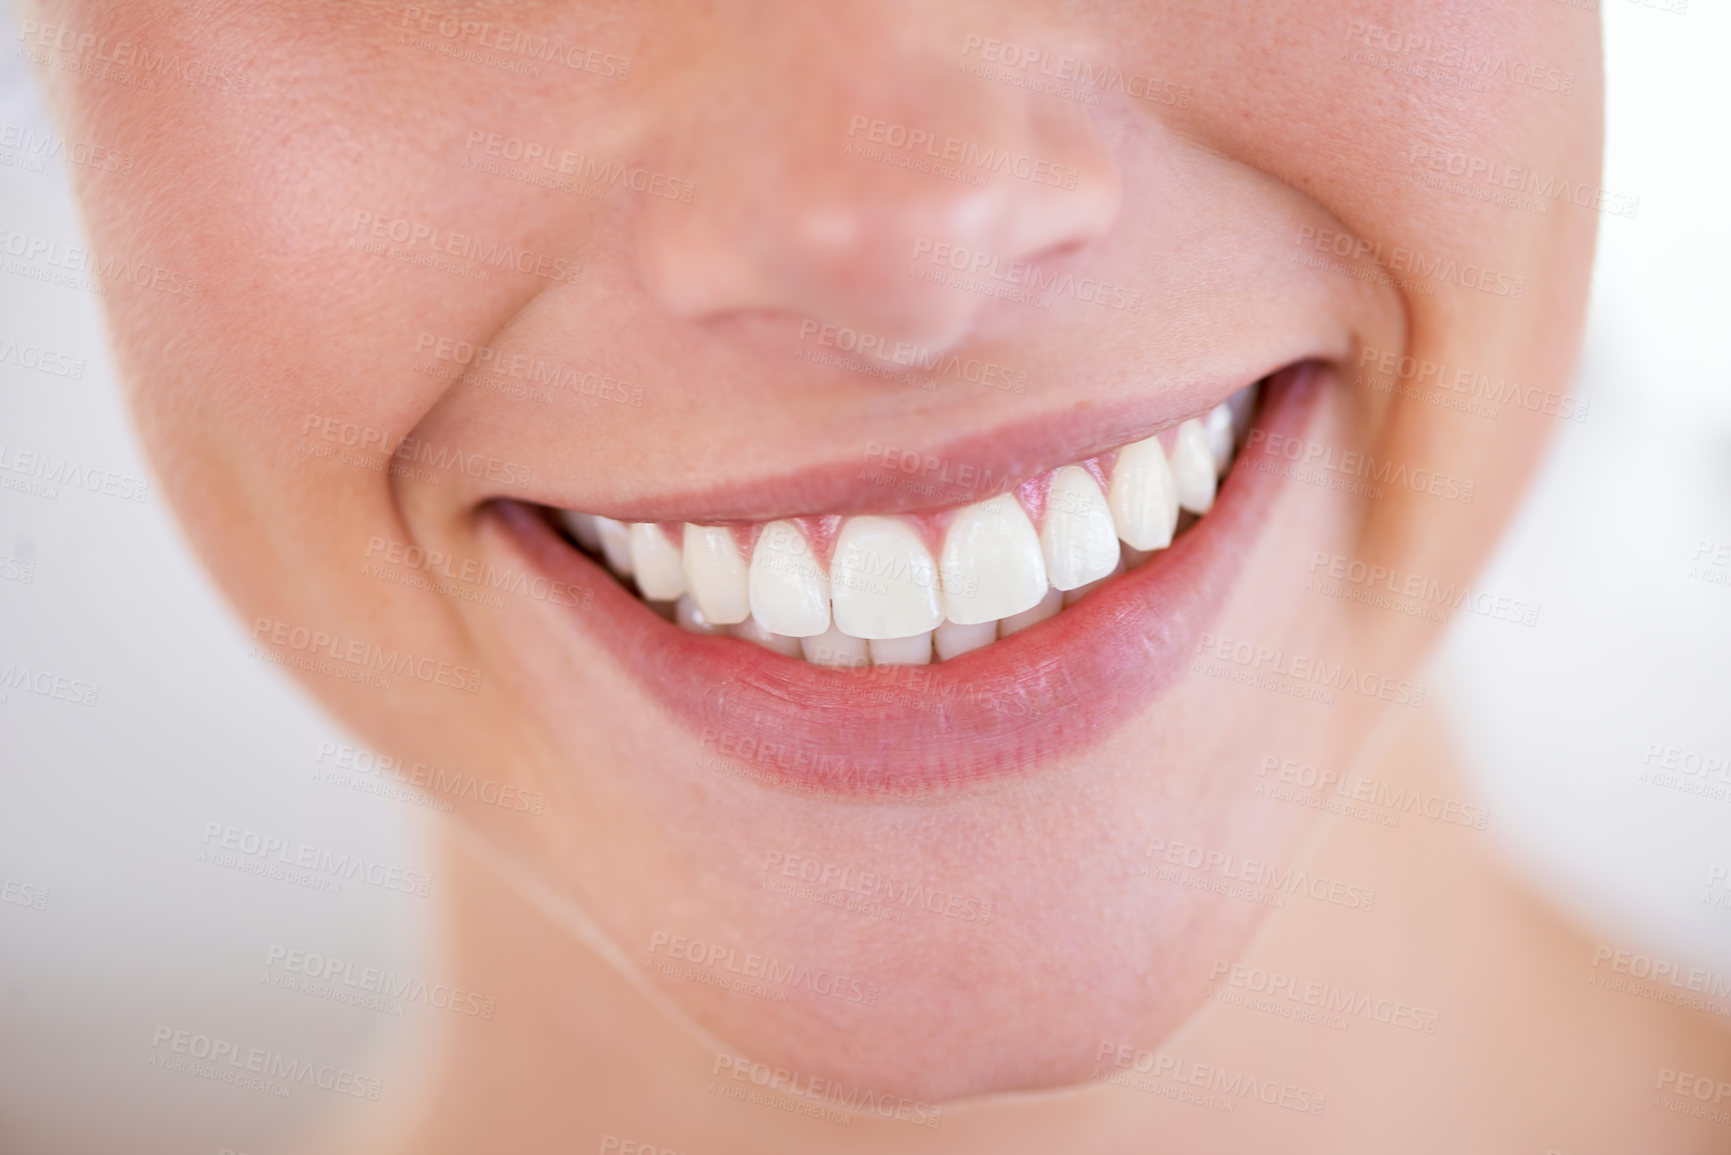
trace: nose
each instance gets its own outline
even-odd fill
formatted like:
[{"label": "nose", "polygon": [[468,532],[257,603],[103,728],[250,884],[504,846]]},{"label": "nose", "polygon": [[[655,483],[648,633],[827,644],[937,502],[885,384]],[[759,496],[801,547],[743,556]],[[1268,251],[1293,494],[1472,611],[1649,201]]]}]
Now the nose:
[{"label": "nose", "polygon": [[669,170],[693,183],[691,202],[652,200],[637,221],[644,281],[663,310],[696,321],[757,312],[818,319],[893,340],[940,348],[959,341],[991,298],[965,279],[1088,244],[1109,231],[1122,197],[1117,163],[1100,130],[1082,107],[1054,96],[964,73],[958,68],[963,35],[933,26],[924,6],[860,6],[835,0],[816,5],[796,2],[746,21],[721,18],[692,33],[696,40],[677,68],[678,86],[661,94],[655,130]]}]

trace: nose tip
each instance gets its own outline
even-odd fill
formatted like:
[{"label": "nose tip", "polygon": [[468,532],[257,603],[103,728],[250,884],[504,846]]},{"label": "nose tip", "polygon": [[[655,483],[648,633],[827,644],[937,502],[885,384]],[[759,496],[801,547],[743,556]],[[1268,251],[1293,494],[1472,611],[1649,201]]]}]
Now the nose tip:
[{"label": "nose tip", "polygon": [[[801,93],[761,93],[767,104],[729,125],[703,114],[688,117],[669,144],[697,189],[691,202],[648,206],[640,218],[639,247],[646,285],[663,309],[677,317],[700,320],[763,310],[822,320],[894,340],[940,348],[958,341],[993,298],[976,279],[981,266],[1000,269],[1092,242],[1110,230],[1122,195],[1116,159],[1087,113],[1046,97],[970,79],[960,87],[951,72],[920,81],[918,62],[900,71],[897,110],[877,117],[856,110],[872,96],[826,91],[822,79]],[[935,256],[967,253],[960,263]]]},{"label": "nose tip", "polygon": [[[1074,143],[1053,151],[1072,159],[1036,162],[1044,184],[1014,174],[1001,158],[1032,158],[1031,146],[974,149],[978,164],[969,168],[867,143],[854,151],[859,164],[918,163],[907,170],[896,168],[877,179],[840,180],[790,197],[771,235],[763,239],[755,269],[739,271],[757,283],[751,288],[768,307],[794,309],[885,336],[931,345],[949,345],[967,331],[990,297],[981,291],[980,268],[1000,269],[1089,243],[1109,230],[1119,206],[1116,168],[1108,152],[1096,157],[1077,157]],[[950,150],[967,159],[971,151],[964,145]]]}]

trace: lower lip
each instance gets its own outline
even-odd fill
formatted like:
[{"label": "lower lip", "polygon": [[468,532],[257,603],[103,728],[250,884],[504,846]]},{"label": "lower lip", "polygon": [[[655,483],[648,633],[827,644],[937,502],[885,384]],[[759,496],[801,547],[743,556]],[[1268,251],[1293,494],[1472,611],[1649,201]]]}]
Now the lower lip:
[{"label": "lower lip", "polygon": [[[1275,461],[1265,437],[1242,448],[1211,511],[1165,551],[1048,620],[972,653],[939,664],[838,670],[784,657],[742,640],[695,634],[666,622],[560,536],[532,508],[506,500],[488,504],[482,515],[536,569],[552,579],[595,591],[592,611],[579,613],[553,605],[541,609],[571,613],[578,628],[698,739],[704,753],[759,781],[801,793],[862,800],[921,796],[1028,772],[1099,741],[1175,683],[1237,577],[1283,481],[1279,471],[1254,468],[1262,460]],[[1266,384],[1257,426],[1271,433],[1298,433],[1321,394],[1323,369],[1307,363],[1279,373]]]}]

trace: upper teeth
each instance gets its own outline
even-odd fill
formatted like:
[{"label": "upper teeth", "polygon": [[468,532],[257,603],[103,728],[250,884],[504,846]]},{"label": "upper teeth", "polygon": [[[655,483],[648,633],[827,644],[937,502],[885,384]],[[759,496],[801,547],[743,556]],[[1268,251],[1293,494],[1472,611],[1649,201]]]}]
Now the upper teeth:
[{"label": "upper teeth", "polygon": [[1061,467],[1052,478],[1040,540],[1047,578],[1052,587],[1064,592],[1110,575],[1120,559],[1118,532],[1106,499],[1092,475],[1077,465]]},{"label": "upper teeth", "polygon": [[830,665],[922,663],[952,658],[1051,616],[1112,575],[1171,544],[1181,509],[1206,514],[1253,403],[1253,385],[1163,439],[1156,436],[1119,448],[1103,488],[1084,462],[1051,472],[1039,529],[1015,495],[1004,493],[953,512],[936,558],[913,520],[900,516],[858,515],[842,522],[826,566],[797,521],[779,520],[737,533],[734,527],[685,524],[671,536],[659,523],[626,523],[561,509],[556,516],[582,547],[602,554],[617,576],[633,578],[644,599],[677,603],[671,616],[685,629],[706,633],[731,633],[790,656]]},{"label": "upper teeth", "polygon": [[748,594],[752,616],[763,629],[784,636],[805,637],[823,634],[830,622],[831,583],[825,567],[818,562],[802,530],[792,521],[775,521],[766,526],[758,538],[748,573]]},{"label": "upper teeth", "polygon": [[850,517],[837,537],[830,566],[832,614],[836,628],[849,635],[867,640],[909,637],[934,629],[944,618],[935,563],[920,536],[905,519],[882,516]]}]

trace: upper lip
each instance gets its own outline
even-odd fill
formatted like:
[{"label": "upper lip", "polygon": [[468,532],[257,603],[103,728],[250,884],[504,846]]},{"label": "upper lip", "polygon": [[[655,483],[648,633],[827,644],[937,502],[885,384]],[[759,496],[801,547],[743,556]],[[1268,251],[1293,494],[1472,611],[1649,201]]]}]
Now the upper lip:
[{"label": "upper lip", "polygon": [[[518,502],[492,502],[481,521],[484,533],[525,567],[593,595],[593,614],[537,602],[506,618],[536,669],[578,649],[545,640],[549,632],[598,642],[703,743],[748,740],[759,770],[772,778],[864,797],[902,788],[944,788],[1031,767],[1102,737],[1184,675],[1186,661],[1237,578],[1284,482],[1276,472],[1241,467],[1268,450],[1251,448],[1229,474],[1215,509],[1152,563],[1108,584],[1086,601],[1030,631],[936,667],[877,667],[870,701],[860,698],[860,681],[849,674],[783,658],[748,644],[700,636],[671,626],[631,602],[631,596]],[[1326,375],[1302,364],[1275,377],[1259,423],[1290,433],[1304,426]],[[567,717],[560,676],[529,678],[556,717]]]},{"label": "upper lip", "polygon": [[[706,524],[761,521],[806,515],[916,512],[941,509],[978,500],[1043,472],[1134,442],[1206,411],[1241,389],[1298,360],[1328,361],[1338,350],[1328,349],[1270,366],[1252,374],[1195,380],[1145,396],[1105,403],[1078,400],[1061,409],[1017,417],[982,430],[948,436],[936,429],[862,436],[857,455],[776,471],[773,460],[751,475],[767,454],[741,455],[742,476],[699,487],[654,489],[628,498],[586,502],[574,499],[553,479],[479,494],[477,504],[496,497],[598,514],[627,522],[694,522]],[[904,487],[886,483],[904,477],[914,482]]]}]

